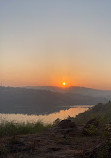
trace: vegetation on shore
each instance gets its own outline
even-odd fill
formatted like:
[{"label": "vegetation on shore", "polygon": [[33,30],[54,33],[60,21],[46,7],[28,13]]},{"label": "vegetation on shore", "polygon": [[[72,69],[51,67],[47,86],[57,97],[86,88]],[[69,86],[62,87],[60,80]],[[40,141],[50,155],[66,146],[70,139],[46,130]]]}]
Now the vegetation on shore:
[{"label": "vegetation on shore", "polygon": [[0,126],[0,136],[11,136],[23,134],[32,134],[37,133],[50,128],[51,126],[52,125],[48,124],[47,125],[42,123],[42,122],[39,121],[35,123],[21,123],[9,122],[5,122],[5,121],[1,123]]},{"label": "vegetation on shore", "polygon": [[[9,122],[3,121],[0,125],[0,136],[10,136],[24,134],[31,134],[43,131],[44,130],[51,128],[54,124],[54,126],[58,124],[61,121],[58,119],[54,121],[53,125],[49,124],[44,124],[43,122],[39,121],[35,123],[21,123]],[[71,117],[67,118],[73,121],[78,125],[84,125],[90,120],[95,119],[96,122],[100,122],[98,123],[103,125],[111,122],[111,102],[109,101],[108,103],[104,104],[100,103],[95,106],[91,108],[87,111],[76,116],[75,118]],[[95,133],[97,132],[94,126],[94,129],[92,125],[90,130],[91,130],[95,131]],[[92,131],[90,132],[94,133]]]},{"label": "vegetation on shore", "polygon": [[95,106],[91,108],[87,111],[78,115],[74,118],[72,118],[74,122],[75,120],[76,124],[81,124],[85,125],[87,122],[88,121],[92,119],[96,119],[103,124],[106,124],[111,123],[111,103],[109,100],[109,102],[105,104],[99,103]]}]

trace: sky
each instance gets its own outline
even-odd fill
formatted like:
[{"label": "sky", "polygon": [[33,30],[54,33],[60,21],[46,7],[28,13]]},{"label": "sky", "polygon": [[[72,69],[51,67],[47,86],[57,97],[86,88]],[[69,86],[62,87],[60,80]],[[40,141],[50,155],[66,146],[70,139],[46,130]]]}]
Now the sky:
[{"label": "sky", "polygon": [[10,86],[61,86],[62,82],[65,81],[67,86],[78,86],[94,88],[101,89],[111,89],[111,0],[92,0],[38,0],[0,0],[0,79],[1,85]]}]

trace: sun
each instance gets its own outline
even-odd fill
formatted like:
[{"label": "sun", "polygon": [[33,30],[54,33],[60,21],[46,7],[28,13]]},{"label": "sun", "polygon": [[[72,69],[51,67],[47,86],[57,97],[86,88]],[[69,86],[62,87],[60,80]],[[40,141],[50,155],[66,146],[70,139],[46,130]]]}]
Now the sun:
[{"label": "sun", "polygon": [[66,82],[63,82],[62,85],[65,86],[66,86]]}]

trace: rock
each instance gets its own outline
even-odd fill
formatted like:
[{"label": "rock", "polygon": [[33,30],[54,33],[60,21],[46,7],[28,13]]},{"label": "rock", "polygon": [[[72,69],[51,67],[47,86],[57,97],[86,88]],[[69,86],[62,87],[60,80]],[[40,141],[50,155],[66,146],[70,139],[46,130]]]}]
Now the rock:
[{"label": "rock", "polygon": [[90,152],[88,150],[84,150],[83,153],[84,156],[86,156],[90,155]]},{"label": "rock", "polygon": [[60,151],[62,149],[59,147],[53,146],[55,147],[51,147],[47,149],[50,151]]},{"label": "rock", "polygon": [[70,120],[66,119],[64,120],[62,120],[58,125],[59,128],[63,129],[72,128],[76,128],[76,127],[75,123]]}]

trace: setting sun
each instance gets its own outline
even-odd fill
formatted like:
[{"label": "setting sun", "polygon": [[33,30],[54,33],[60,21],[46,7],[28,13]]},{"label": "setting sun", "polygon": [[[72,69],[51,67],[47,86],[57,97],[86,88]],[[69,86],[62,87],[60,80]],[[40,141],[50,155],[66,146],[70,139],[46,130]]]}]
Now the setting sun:
[{"label": "setting sun", "polygon": [[66,82],[63,82],[62,85],[65,86],[66,84]]}]

